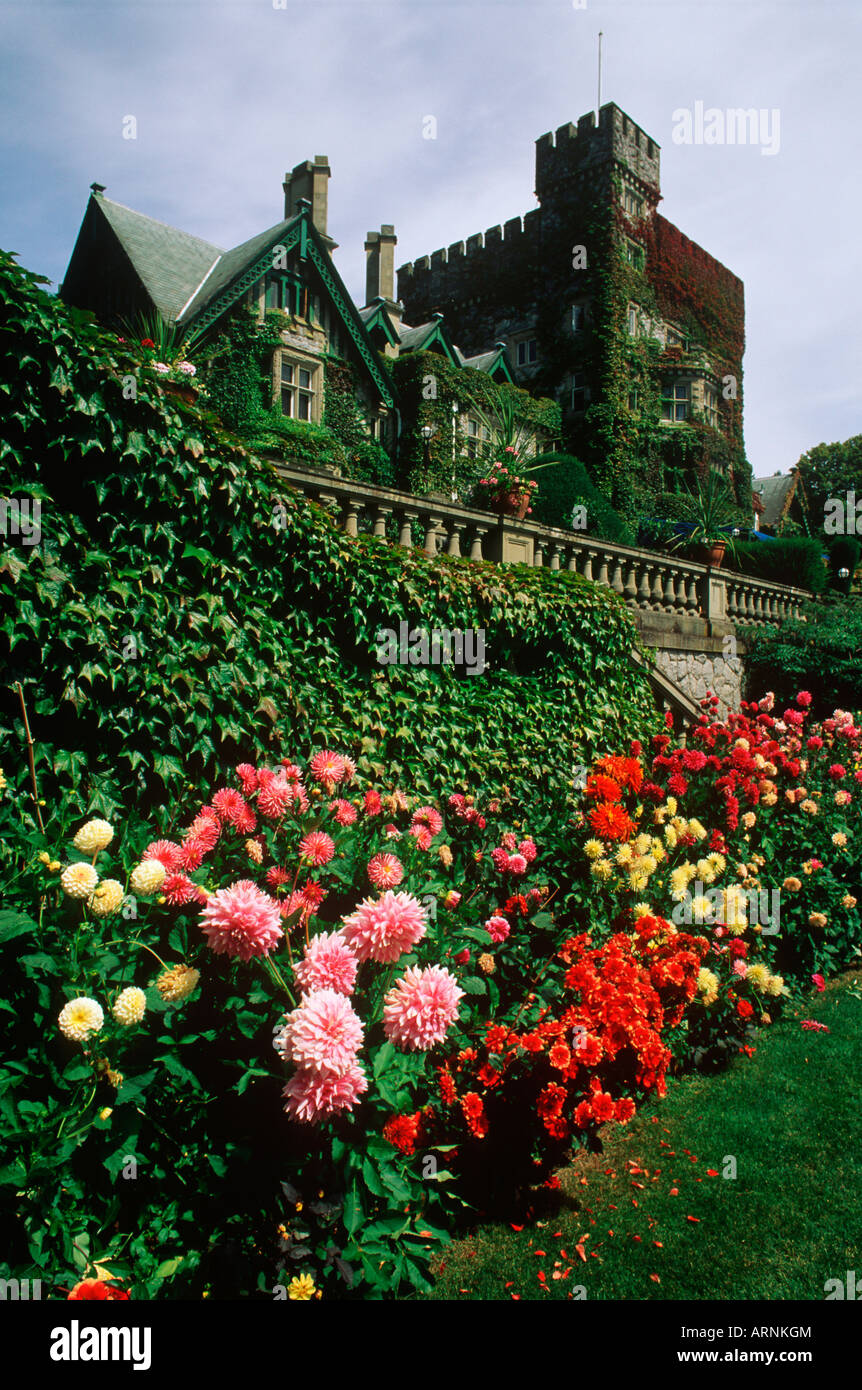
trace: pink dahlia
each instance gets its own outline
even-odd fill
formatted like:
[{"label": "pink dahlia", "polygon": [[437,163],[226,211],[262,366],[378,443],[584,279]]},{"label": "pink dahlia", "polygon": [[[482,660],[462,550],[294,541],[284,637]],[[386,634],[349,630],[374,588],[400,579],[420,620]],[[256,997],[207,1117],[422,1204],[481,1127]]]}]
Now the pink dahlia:
[{"label": "pink dahlia", "polygon": [[205,853],[204,848],[200,841],[192,838],[186,838],[180,848],[178,866],[184,870],[191,872],[199,868],[203,861]]},{"label": "pink dahlia", "polygon": [[334,815],[336,822],[341,825],[349,825],[356,821],[358,813],[355,806],[350,802],[345,799],[341,798],[329,804],[329,809]]},{"label": "pink dahlia", "polygon": [[257,796],[257,806],[260,813],[268,819],[280,819],[297,798],[295,785],[289,782],[286,778],[273,776],[261,783]]},{"label": "pink dahlia", "polygon": [[357,958],[338,932],[316,935],[305,949],[304,959],[294,967],[294,974],[303,993],[319,990],[332,990],[339,994],[348,995],[354,990],[358,963]]},{"label": "pink dahlia", "polygon": [[250,795],[257,789],[258,781],[258,773],[252,764],[242,763],[236,767],[235,771],[242,785],[242,789],[246,796]]},{"label": "pink dahlia", "polygon": [[277,888],[290,881],[290,874],[284,867],[276,865],[268,869],[265,876],[267,884],[272,888]]},{"label": "pink dahlia", "polygon": [[283,935],[278,904],[250,880],[241,880],[211,895],[201,915],[201,925],[209,945],[214,952],[247,961],[253,957],[266,956]]},{"label": "pink dahlia", "polygon": [[360,961],[372,959],[380,963],[393,963],[425,936],[427,922],[426,910],[416,898],[406,892],[396,893],[388,890],[376,902],[366,898],[354,912],[344,919],[341,930],[342,938],[354,951]]},{"label": "pink dahlia", "polygon": [[320,906],[328,892],[317,881],[308,879],[299,892],[305,909],[309,915],[313,915]]},{"label": "pink dahlia", "polygon": [[534,862],[538,852],[535,844],[532,838],[528,837],[518,845],[518,851],[519,855],[525,858],[528,863]]},{"label": "pink dahlia", "polygon": [[315,1124],[340,1111],[353,1109],[360,1095],[367,1090],[367,1080],[360,1066],[354,1062],[343,1074],[335,1076],[322,1076],[313,1072],[302,1070],[296,1072],[284,1089],[283,1094],[286,1100],[284,1108],[290,1117],[299,1122]]},{"label": "pink dahlia", "polygon": [[403,867],[397,857],[388,853],[378,853],[372,857],[367,867],[368,878],[374,886],[380,889],[391,889],[403,881],[404,873]]},{"label": "pink dahlia", "polygon": [[301,1069],[325,1076],[336,1076],[348,1071],[355,1062],[363,1037],[362,1024],[345,995],[331,988],[319,988],[305,995],[300,1005],[285,1017],[284,1027],[276,1037],[276,1045],[285,1061],[292,1061]]},{"label": "pink dahlia", "polygon": [[510,933],[510,926],[506,918],[498,915],[494,915],[487,920],[484,925],[492,941],[496,943],[500,943],[506,940]]},{"label": "pink dahlia", "polygon": [[212,799],[212,803],[221,821],[232,825],[238,828],[241,822],[246,822],[248,808],[245,799],[237,790],[228,788],[222,788],[215,793]]},{"label": "pink dahlia", "polygon": [[464,993],[448,970],[440,966],[431,966],[421,970],[416,967],[409,967],[404,976],[386,995],[384,1001],[384,1031],[388,1040],[405,1049],[426,1051],[444,1040],[447,1030],[457,1016],[458,1003]]},{"label": "pink dahlia", "polygon": [[344,782],[351,782],[356,777],[356,765],[353,759],[346,755],[342,755],[343,775]]},{"label": "pink dahlia", "polygon": [[812,695],[806,691],[800,691],[796,696],[796,703],[805,708],[809,707],[812,702]]},{"label": "pink dahlia", "polygon": [[346,770],[343,757],[329,750],[325,750],[314,755],[310,762],[310,770],[315,781],[326,784],[334,785],[344,780]]},{"label": "pink dahlia", "polygon": [[495,847],[491,853],[491,859],[496,869],[501,872],[506,872],[509,864],[509,852],[503,847]]},{"label": "pink dahlia", "polygon": [[427,826],[412,824],[409,829],[409,834],[416,838],[418,846],[421,850],[426,851],[430,849],[433,839],[433,835],[431,831]]},{"label": "pink dahlia", "polygon": [[199,891],[198,887],[184,873],[169,871],[161,886],[161,892],[168,904],[172,906],[181,906],[197,900]]},{"label": "pink dahlia", "polygon": [[380,814],[382,810],[382,801],[379,793],[372,789],[367,791],[364,796],[363,807],[364,813],[369,816],[374,816]]},{"label": "pink dahlia", "polygon": [[180,861],[181,847],[178,843],[165,840],[159,840],[149,844],[142,855],[142,859],[154,859],[161,863],[168,872],[177,867]]},{"label": "pink dahlia", "polygon": [[527,857],[520,853],[509,856],[508,863],[508,872],[514,875],[522,875],[526,872],[528,865]]},{"label": "pink dahlia", "polygon": [[420,826],[429,829],[432,836],[440,832],[443,826],[443,820],[441,814],[432,806],[423,806],[416,809],[413,813],[411,831],[413,826]]},{"label": "pink dahlia", "polygon": [[335,853],[335,846],[331,837],[324,832],[318,831],[312,831],[303,836],[299,843],[299,855],[315,867],[321,867],[331,861]]}]

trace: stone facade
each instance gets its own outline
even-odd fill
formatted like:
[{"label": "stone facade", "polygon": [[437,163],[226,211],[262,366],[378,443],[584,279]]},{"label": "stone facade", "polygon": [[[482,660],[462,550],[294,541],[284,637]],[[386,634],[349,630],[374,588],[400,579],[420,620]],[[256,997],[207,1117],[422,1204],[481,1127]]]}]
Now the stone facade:
[{"label": "stone facade", "polygon": [[740,656],[726,657],[719,653],[710,651],[679,651],[659,647],[656,651],[656,664],[659,669],[686,692],[694,700],[698,702],[710,693],[719,696],[719,713],[723,718],[729,710],[738,710],[743,694],[743,662]]}]

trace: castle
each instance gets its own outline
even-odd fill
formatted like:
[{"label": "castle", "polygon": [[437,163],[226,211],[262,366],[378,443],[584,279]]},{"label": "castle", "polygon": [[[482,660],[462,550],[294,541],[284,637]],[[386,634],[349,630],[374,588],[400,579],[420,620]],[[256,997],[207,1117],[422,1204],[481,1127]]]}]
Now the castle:
[{"label": "castle", "polygon": [[329,165],[324,155],[298,165],[284,178],[284,217],[273,226],[228,251],[106,199],[103,186],[95,183],[60,294],[114,325],[154,311],[174,329],[228,332],[242,306],[262,321],[275,310],[279,332],[268,361],[269,409],[302,424],[334,427],[348,417],[337,393],[351,394],[362,433],[385,453],[400,484],[419,489],[445,476],[455,494],[463,462],[479,458],[491,440],[478,396],[493,416],[494,391],[508,392],[527,424],[527,453],[555,443],[578,457],[614,506],[629,517],[654,514],[698,473],[719,469],[742,507],[750,509],[751,477],[742,437],[743,286],[740,280],[660,215],[660,152],[657,143],[613,103],[536,141],[536,209],[398,268],[395,288],[395,228],[390,222],[367,234],[365,304],[355,305],[332,259],[337,245],[327,230]]}]

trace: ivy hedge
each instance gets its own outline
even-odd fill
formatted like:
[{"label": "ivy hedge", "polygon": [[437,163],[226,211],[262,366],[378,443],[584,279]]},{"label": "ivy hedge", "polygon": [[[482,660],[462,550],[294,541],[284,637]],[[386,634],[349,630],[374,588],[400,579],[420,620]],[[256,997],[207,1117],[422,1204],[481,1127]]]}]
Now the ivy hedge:
[{"label": "ivy hedge", "polygon": [[[207,412],[168,397],[127,348],[99,331],[90,316],[49,298],[10,255],[1,254],[0,282],[7,313],[0,339],[0,382],[6,426],[0,449],[0,494],[41,505],[41,545],[28,546],[7,531],[0,559],[0,653],[8,676],[0,694],[0,736],[23,755],[23,727],[14,683],[20,682],[27,700],[42,796],[72,795],[85,811],[156,813],[183,793],[211,786],[217,769],[279,746],[329,742],[354,755],[363,772],[392,777],[430,794],[444,766],[448,784],[527,807],[536,830],[556,817],[574,761],[655,726],[657,717],[647,683],[629,656],[636,635],[628,613],[615,596],[571,574],[428,557],[365,538],[347,539],[321,509],[278,485],[271,471]],[[403,620],[412,627],[484,630],[488,668],[481,677],[450,668],[377,665],[376,632]]]}]

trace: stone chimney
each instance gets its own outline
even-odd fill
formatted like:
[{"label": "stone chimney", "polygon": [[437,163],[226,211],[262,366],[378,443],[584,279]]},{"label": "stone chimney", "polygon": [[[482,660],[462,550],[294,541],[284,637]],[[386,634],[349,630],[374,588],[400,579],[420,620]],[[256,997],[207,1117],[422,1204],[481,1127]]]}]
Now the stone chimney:
[{"label": "stone chimney", "polygon": [[305,161],[297,165],[290,173],[286,173],[283,188],[285,197],[284,208],[284,219],[292,218],[299,210],[300,200],[305,199],[311,204],[313,224],[332,251],[338,245],[327,234],[328,194],[328,182],[331,174],[327,155],[316,155],[313,162]]},{"label": "stone chimney", "polygon": [[397,241],[393,224],[382,224],[379,232],[369,232],[365,241],[366,261],[366,304],[370,304],[377,298],[382,298],[389,303],[395,302],[395,278],[394,251]]}]

